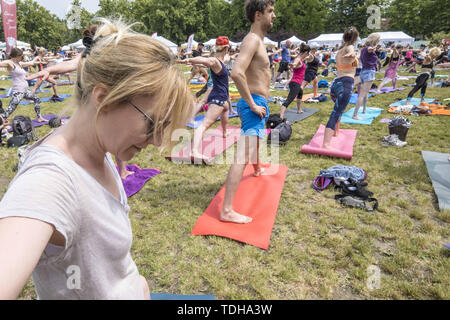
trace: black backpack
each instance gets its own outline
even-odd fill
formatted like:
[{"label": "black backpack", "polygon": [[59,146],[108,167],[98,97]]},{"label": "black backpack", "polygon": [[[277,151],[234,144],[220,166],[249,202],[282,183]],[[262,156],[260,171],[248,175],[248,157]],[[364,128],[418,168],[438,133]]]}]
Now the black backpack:
[{"label": "black backpack", "polygon": [[27,116],[16,116],[13,120],[12,126],[13,130],[13,137],[8,140],[8,147],[19,147],[28,143],[33,140],[37,140],[38,138],[32,123],[31,119]]},{"label": "black backpack", "polygon": [[283,123],[283,119],[281,119],[280,114],[271,114],[268,119],[266,124],[266,128],[269,129],[275,129],[279,124]]},{"label": "black backpack", "polygon": [[292,134],[292,130],[291,125],[287,122],[281,122],[276,128],[272,130],[268,137],[268,144],[272,144],[272,141],[276,142],[274,144],[276,145],[278,142],[278,145],[285,145],[286,143],[290,138]]}]

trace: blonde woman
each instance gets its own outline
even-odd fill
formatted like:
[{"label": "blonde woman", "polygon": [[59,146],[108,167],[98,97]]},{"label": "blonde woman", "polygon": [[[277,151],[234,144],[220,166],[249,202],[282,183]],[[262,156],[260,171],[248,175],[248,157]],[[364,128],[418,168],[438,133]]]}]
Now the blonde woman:
[{"label": "blonde woman", "polygon": [[358,112],[360,108],[361,104],[363,104],[363,113],[366,113],[368,95],[374,81],[377,68],[378,57],[375,51],[380,38],[380,35],[376,33],[373,33],[368,36],[364,47],[361,51],[360,57],[362,65],[362,69],[360,75],[361,91],[360,89],[358,99],[355,106],[355,110],[353,115],[353,119],[360,120],[362,119],[358,116]]},{"label": "blonde woman", "polygon": [[77,73],[77,85],[74,93],[77,109],[70,122],[47,135],[27,152],[17,174],[0,204],[0,299],[16,299],[31,274],[40,299],[149,299],[149,289],[146,281],[140,274],[131,256],[132,233],[126,194],[110,154],[127,161],[151,144],[158,146],[169,146],[170,133],[179,128],[183,128],[192,111],[193,98],[170,50],[149,36],[136,33],[119,21],[115,23],[102,19],[91,45],[81,58]]},{"label": "blonde woman", "polygon": [[193,158],[203,160],[204,157],[200,149],[201,147],[201,142],[204,134],[217,120],[220,115],[223,135],[225,139],[227,135],[228,111],[231,108],[229,96],[229,72],[225,65],[227,59],[229,59],[228,53],[230,47],[228,37],[219,36],[216,40],[216,53],[215,57],[208,58],[199,56],[194,58],[190,58],[183,60],[179,60],[178,63],[186,64],[203,65],[211,70],[211,76],[213,83],[212,91],[210,93],[207,100],[208,108],[205,118],[201,125],[195,131],[192,149],[192,154]]}]

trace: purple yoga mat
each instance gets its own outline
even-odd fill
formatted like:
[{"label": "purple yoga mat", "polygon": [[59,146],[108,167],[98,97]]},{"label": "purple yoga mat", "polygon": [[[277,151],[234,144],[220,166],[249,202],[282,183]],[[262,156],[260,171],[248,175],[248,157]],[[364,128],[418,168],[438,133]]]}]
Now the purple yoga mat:
[{"label": "purple yoga mat", "polygon": [[[38,123],[37,118],[32,120],[33,126],[35,127],[39,127],[44,125],[48,125],[50,120],[53,118],[57,117],[59,115],[52,114],[49,114],[41,116],[48,121],[44,122],[39,122]],[[62,116],[61,119],[66,119],[69,117],[65,116]]]},{"label": "purple yoga mat", "polygon": [[[48,121],[44,122],[39,122],[38,123],[37,118],[32,120],[33,127],[40,127],[46,125],[48,125],[50,120],[53,118],[57,117],[57,115],[53,114],[49,114],[41,116]],[[12,127],[12,123],[11,122],[10,128],[8,131],[8,132],[12,132],[13,131]],[[61,119],[68,119],[68,117],[66,116],[62,116]]]},{"label": "purple yoga mat", "polygon": [[[154,169],[142,169],[135,165],[127,165],[127,170],[135,173],[129,176],[124,180],[122,180],[125,191],[128,198],[132,196],[142,189],[146,182],[157,175],[161,173],[161,171]],[[117,171],[118,169],[116,165]]]},{"label": "purple yoga mat", "polygon": [[[394,87],[383,87],[381,91],[381,94],[386,93],[388,93],[398,91],[404,90],[406,89],[402,87],[394,89],[392,88]],[[378,93],[377,89],[373,89],[375,90],[370,90],[371,93],[375,93],[376,95]]]}]

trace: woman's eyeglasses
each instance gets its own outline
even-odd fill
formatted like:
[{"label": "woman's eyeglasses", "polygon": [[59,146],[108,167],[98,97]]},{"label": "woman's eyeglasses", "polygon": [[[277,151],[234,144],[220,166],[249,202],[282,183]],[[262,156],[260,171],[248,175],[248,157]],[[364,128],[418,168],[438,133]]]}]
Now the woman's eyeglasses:
[{"label": "woman's eyeglasses", "polygon": [[[132,102],[130,100],[126,101],[128,102],[145,117],[149,124],[148,126],[148,130],[146,134],[149,139],[153,134],[154,129],[155,125],[154,120],[145,113],[142,109],[137,106]],[[171,123],[169,122],[171,121],[165,121],[162,128],[164,128]]]}]

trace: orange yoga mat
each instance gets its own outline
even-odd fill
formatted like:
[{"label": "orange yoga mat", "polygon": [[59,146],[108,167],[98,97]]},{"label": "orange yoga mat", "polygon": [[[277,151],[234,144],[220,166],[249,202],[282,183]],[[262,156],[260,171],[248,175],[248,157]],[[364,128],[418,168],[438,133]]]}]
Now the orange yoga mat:
[{"label": "orange yoga mat", "polygon": [[240,184],[236,193],[233,208],[236,212],[253,218],[253,221],[248,224],[239,224],[220,221],[219,216],[222,208],[225,192],[225,185],[215,197],[204,213],[198,220],[191,233],[193,235],[212,235],[224,237],[248,244],[267,250],[269,246],[272,231],[288,168],[283,165],[273,165],[262,165],[265,169],[265,175],[258,177],[253,176],[254,170],[252,165],[247,166]]}]

